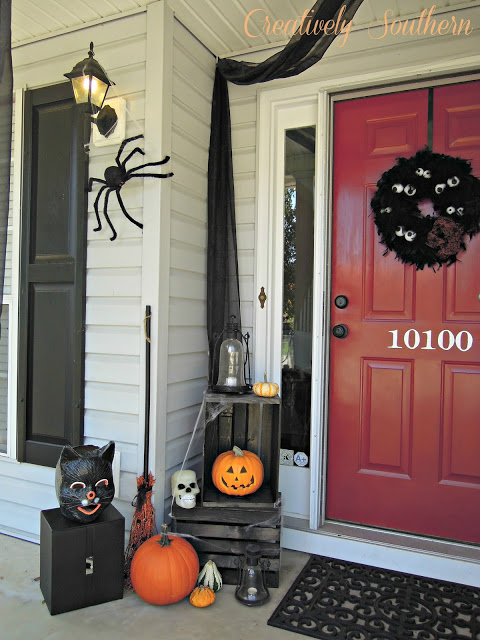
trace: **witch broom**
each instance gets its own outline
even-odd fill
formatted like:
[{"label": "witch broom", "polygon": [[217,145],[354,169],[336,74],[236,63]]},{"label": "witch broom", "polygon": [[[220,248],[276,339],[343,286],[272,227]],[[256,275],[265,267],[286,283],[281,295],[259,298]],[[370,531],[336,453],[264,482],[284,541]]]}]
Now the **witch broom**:
[{"label": "witch broom", "polygon": [[147,304],[144,321],[146,345],[145,363],[146,369],[145,414],[144,459],[143,475],[137,478],[137,494],[132,503],[136,507],[132,522],[129,542],[125,551],[124,580],[125,589],[133,589],[130,575],[131,563],[135,553],[142,543],[154,535],[155,531],[155,510],[151,502],[152,490],[155,481],[152,474],[148,472],[150,417],[150,349],[151,307]]}]

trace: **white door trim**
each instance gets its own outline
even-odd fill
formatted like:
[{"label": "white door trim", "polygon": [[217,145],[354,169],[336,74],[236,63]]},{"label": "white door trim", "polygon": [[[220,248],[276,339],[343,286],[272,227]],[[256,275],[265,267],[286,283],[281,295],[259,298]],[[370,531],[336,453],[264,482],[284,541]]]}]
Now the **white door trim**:
[{"label": "white door trim", "polygon": [[287,129],[315,124],[317,117],[317,95],[312,93],[306,99],[302,96],[293,100],[265,101],[260,98],[260,122],[265,121],[271,123],[265,130],[260,132],[257,174],[257,188],[256,247],[255,290],[259,292],[261,285],[265,287],[267,299],[263,310],[258,303],[254,305],[254,321],[255,325],[254,344],[255,363],[254,368],[254,378],[261,381],[265,372],[278,383],[281,369],[281,352],[275,347],[281,342],[282,336],[283,228],[283,206],[284,162],[277,162],[277,158],[285,158],[285,139],[279,133]]},{"label": "white door trim", "polygon": [[328,355],[329,315],[330,301],[329,273],[330,237],[330,219],[329,215],[331,200],[330,175],[331,171],[330,152],[330,94],[326,91],[320,91],[318,95],[315,177],[316,190],[315,197],[315,240],[313,294],[314,306],[313,319],[312,372],[312,388],[316,392],[312,393],[311,422],[311,458],[310,462],[311,472],[310,509],[309,524],[311,529],[317,529],[325,523],[326,465],[326,442],[328,406],[328,382],[329,378]]},{"label": "white door trim", "polygon": [[[281,309],[282,273],[282,215],[279,186],[283,179],[284,136],[278,136],[279,129],[288,121],[288,127],[296,127],[291,111],[316,104],[318,108],[317,122],[316,171],[314,297],[315,305],[312,383],[324,392],[312,394],[311,464],[310,483],[310,510],[307,527],[285,526],[281,545],[291,548],[329,555],[327,548],[334,557],[364,561],[380,566],[478,585],[478,562],[462,557],[472,549],[471,545],[451,544],[452,553],[445,555],[441,552],[443,542],[419,537],[424,547],[414,550],[404,541],[413,537],[399,534],[387,544],[380,543],[381,533],[369,540],[367,530],[359,526],[355,536],[343,536],[329,532],[330,523],[325,522],[325,508],[326,430],[328,374],[326,341],[324,337],[329,330],[328,307],[328,262],[330,226],[328,213],[330,209],[331,125],[330,105],[332,94],[356,90],[360,93],[386,86],[392,91],[392,77],[397,85],[424,81],[449,74],[458,74],[454,81],[462,80],[457,76],[479,70],[480,56],[476,55],[424,65],[417,64],[398,68],[294,85],[282,81],[273,89],[262,87],[258,88],[256,252],[254,286],[257,293],[263,285],[267,294],[267,302],[263,310],[255,303],[254,327],[255,379],[260,379],[266,369],[271,376],[280,376]],[[367,549],[376,557],[376,562],[371,559]],[[474,545],[475,556],[480,548]]]},{"label": "white door trim", "polygon": [[[270,123],[266,128],[260,127],[260,133],[257,175],[258,211],[256,229],[256,247],[255,291],[260,291],[261,285],[265,287],[267,299],[263,310],[258,303],[254,305],[254,330],[255,380],[261,380],[265,371],[271,380],[281,384],[282,353],[281,349],[283,326],[283,238],[285,131],[289,129],[317,125],[318,96],[310,91],[310,95],[272,101],[260,99],[260,122]],[[283,492],[284,511],[304,516],[309,512],[316,511],[317,493],[311,480],[312,470],[311,464],[309,469],[291,469],[294,475],[285,475],[288,470],[284,467],[280,469],[280,488]],[[316,336],[315,326],[321,323],[321,305],[313,289],[314,327],[312,335]],[[312,371],[312,386],[321,394],[323,387],[319,374]],[[322,409],[320,405],[315,407],[317,414],[311,416],[312,425],[318,423]],[[284,489],[292,487],[292,481],[295,486],[295,496]],[[298,501],[297,495],[305,496],[308,500]],[[324,358],[316,358],[319,364]],[[319,245],[321,252],[323,245],[321,241]],[[315,257],[320,252],[316,248]],[[314,339],[314,344],[322,342]],[[316,186],[319,181],[316,174]]]}]

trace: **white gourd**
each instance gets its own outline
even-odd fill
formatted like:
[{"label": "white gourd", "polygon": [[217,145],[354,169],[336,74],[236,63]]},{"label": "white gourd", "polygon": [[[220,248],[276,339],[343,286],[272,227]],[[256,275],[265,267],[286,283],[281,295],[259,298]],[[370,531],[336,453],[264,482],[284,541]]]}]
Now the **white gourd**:
[{"label": "white gourd", "polygon": [[221,588],[223,583],[221,575],[218,570],[215,563],[210,560],[205,564],[203,568],[200,572],[197,581],[199,585],[204,585],[210,587],[215,593]]}]

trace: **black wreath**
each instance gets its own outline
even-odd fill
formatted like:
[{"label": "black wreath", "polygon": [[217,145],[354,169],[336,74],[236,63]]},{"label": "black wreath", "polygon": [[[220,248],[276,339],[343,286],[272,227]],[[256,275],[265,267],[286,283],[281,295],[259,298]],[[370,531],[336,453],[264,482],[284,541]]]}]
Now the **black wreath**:
[{"label": "black wreath", "polygon": [[[394,166],[382,174],[377,184],[377,190],[371,201],[375,224],[380,237],[380,242],[386,246],[385,255],[392,251],[402,263],[415,265],[419,269],[445,264],[449,266],[458,260],[457,255],[466,249],[466,236],[472,237],[480,231],[480,180],[471,173],[471,165],[467,160],[433,152],[425,147],[410,158],[398,158]],[[417,205],[424,200],[431,200],[434,215],[422,215]]]}]

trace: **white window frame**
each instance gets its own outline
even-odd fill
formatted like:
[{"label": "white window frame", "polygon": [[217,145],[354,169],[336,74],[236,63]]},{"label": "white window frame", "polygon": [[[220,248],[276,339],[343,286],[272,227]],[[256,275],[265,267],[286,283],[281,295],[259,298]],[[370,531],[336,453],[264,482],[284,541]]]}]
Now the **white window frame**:
[{"label": "white window frame", "polygon": [[24,89],[17,89],[14,93],[14,105],[15,127],[13,145],[13,172],[11,176],[12,186],[12,200],[11,223],[8,229],[12,234],[11,293],[3,295],[3,304],[8,306],[8,324],[9,328],[8,343],[8,398],[7,405],[8,409],[7,428],[7,453],[0,453],[0,457],[16,460],[17,456],[17,389],[18,367],[18,326],[19,320],[18,311],[20,245],[20,224],[22,181],[23,127]]}]

